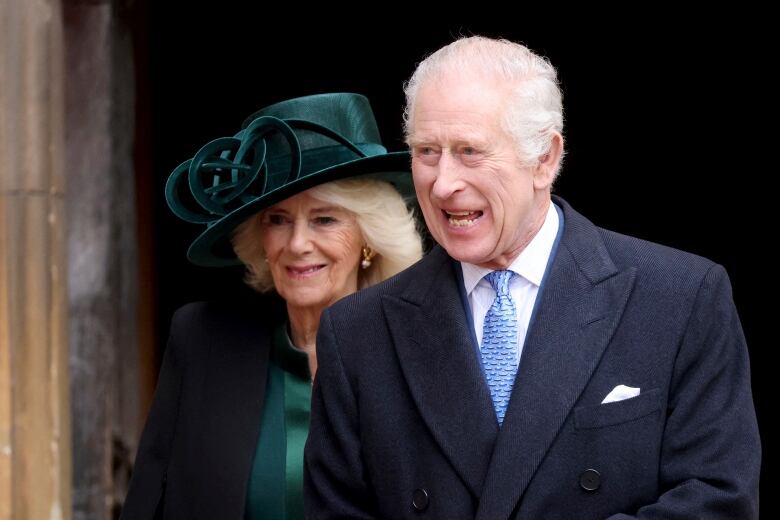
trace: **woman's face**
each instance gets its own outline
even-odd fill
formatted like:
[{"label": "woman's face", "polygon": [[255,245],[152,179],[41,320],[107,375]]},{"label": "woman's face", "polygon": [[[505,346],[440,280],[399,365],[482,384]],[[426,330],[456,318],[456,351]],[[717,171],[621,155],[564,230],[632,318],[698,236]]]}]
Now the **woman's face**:
[{"label": "woman's face", "polygon": [[358,282],[358,268],[363,240],[354,215],[343,208],[326,203],[312,197],[307,190],[264,210],[262,217],[262,236],[263,246],[277,292],[283,297],[289,306],[323,308],[343,297],[356,291]]}]

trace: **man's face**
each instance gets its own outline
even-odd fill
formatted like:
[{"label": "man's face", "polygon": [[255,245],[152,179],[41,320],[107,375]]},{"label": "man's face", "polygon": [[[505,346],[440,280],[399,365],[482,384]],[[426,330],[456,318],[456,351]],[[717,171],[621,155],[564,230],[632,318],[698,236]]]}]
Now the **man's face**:
[{"label": "man's face", "polygon": [[516,153],[514,142],[501,125],[505,101],[510,93],[507,85],[482,79],[471,80],[445,75],[423,83],[417,97],[409,138],[412,155],[412,169],[416,193],[428,227],[434,238],[457,260],[495,269],[508,267],[540,228],[548,208],[552,175],[547,168],[523,166]]}]

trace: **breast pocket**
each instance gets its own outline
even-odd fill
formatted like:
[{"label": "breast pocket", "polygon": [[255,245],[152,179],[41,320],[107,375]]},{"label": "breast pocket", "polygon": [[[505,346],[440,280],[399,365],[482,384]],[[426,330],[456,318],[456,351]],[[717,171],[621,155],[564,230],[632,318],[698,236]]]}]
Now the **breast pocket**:
[{"label": "breast pocket", "polygon": [[641,418],[660,410],[661,406],[661,389],[656,388],[641,393],[635,397],[616,402],[575,408],[575,429],[589,429],[617,425]]}]

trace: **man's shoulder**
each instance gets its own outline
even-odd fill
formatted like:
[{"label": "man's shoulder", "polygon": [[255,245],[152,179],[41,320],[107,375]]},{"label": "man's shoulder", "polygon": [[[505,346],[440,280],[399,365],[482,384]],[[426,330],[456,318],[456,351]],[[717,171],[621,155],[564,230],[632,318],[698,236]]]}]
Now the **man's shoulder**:
[{"label": "man's shoulder", "polygon": [[599,228],[600,233],[608,250],[616,261],[631,262],[639,267],[646,266],[665,266],[669,269],[684,269],[700,271],[705,271],[714,265],[713,261],[697,254],[685,251],[666,245],[605,229]]},{"label": "man's shoulder", "polygon": [[715,283],[728,288],[728,277],[723,268],[711,260],[695,254],[654,242],[598,227],[573,209],[563,199],[557,198],[556,202],[564,211],[564,234],[558,249],[556,262],[571,262],[592,283],[598,283],[620,273],[632,273],[634,300],[645,305],[670,305],[695,301],[702,288],[709,283]]},{"label": "man's shoulder", "polygon": [[632,270],[635,274],[635,294],[648,296],[641,301],[667,305],[672,301],[687,302],[694,301],[701,288],[711,276],[727,279],[727,275],[722,267],[711,260],[702,256],[654,242],[600,228],[598,232],[613,263],[618,271]]},{"label": "man's shoulder", "polygon": [[675,278],[685,276],[700,278],[715,265],[713,261],[702,256],[648,240],[624,234],[597,226],[571,208],[564,200],[557,198],[556,202],[564,207],[565,225],[574,228],[575,232],[563,245],[571,250],[574,256],[597,256],[603,252],[619,271],[630,267],[641,273],[652,273],[660,277],[665,276]]},{"label": "man's shoulder", "polygon": [[435,246],[431,251],[414,264],[397,274],[377,284],[359,291],[340,300],[330,308],[333,313],[351,316],[375,313],[377,307],[385,297],[397,297],[402,298],[407,294],[419,292],[432,283],[441,269],[451,268],[451,259],[441,247]]}]

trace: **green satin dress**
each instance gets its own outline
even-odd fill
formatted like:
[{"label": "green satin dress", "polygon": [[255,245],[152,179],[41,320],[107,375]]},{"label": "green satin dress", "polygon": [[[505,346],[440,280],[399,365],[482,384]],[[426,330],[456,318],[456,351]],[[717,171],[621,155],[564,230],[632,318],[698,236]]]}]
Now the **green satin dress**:
[{"label": "green satin dress", "polygon": [[248,485],[245,518],[249,520],[299,520],[304,518],[303,505],[303,452],[309,428],[311,389],[311,380],[307,354],[293,346],[288,334],[286,324],[281,324],[274,332],[272,343],[260,433]]}]

